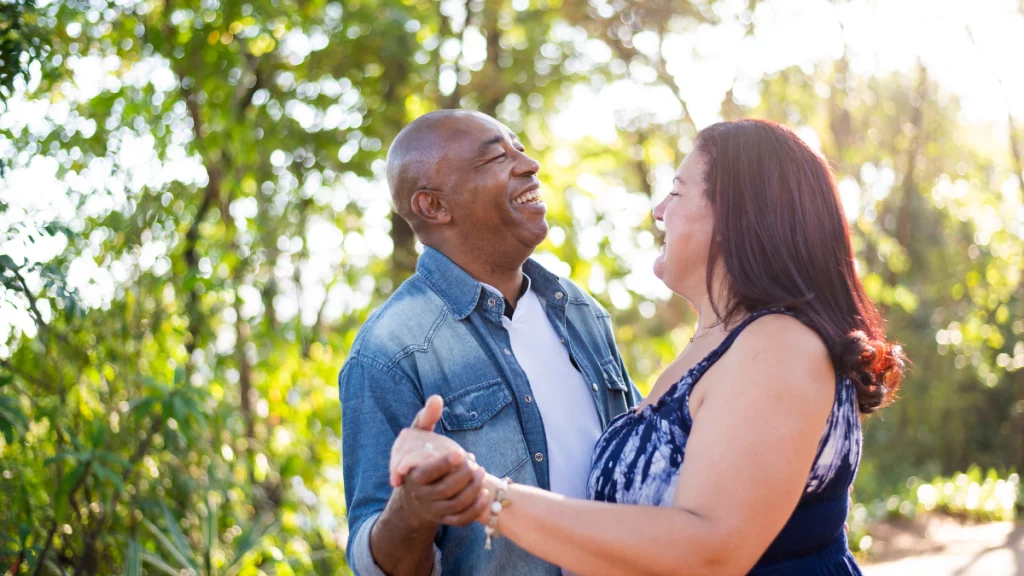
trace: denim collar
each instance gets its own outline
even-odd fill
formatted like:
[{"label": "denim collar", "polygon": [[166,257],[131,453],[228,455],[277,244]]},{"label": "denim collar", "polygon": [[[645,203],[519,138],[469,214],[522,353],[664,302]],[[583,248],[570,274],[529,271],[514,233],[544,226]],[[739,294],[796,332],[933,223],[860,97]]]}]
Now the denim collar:
[{"label": "denim collar", "polygon": [[[431,288],[447,305],[457,320],[465,319],[478,305],[483,285],[438,250],[425,245],[417,264],[417,274],[423,277]],[[530,277],[530,286],[539,297],[551,304],[561,307],[565,306],[568,296],[558,277],[530,258],[523,264],[523,273]]]}]

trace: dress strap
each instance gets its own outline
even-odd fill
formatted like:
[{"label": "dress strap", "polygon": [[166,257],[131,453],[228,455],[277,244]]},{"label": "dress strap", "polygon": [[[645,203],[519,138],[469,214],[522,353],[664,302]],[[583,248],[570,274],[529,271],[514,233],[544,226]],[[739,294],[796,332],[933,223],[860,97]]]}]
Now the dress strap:
[{"label": "dress strap", "polygon": [[791,316],[793,315],[791,311],[785,308],[774,308],[755,311],[749,315],[728,333],[725,339],[700,362],[695,368],[694,381],[698,380],[705,372],[719,360],[732,345],[741,332],[754,321],[764,316],[772,314],[785,314]]}]

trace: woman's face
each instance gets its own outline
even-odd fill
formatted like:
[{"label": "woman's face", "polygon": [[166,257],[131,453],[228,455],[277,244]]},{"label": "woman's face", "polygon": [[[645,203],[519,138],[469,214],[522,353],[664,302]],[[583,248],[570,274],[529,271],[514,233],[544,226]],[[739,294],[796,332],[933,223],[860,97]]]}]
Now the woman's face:
[{"label": "woman's face", "polygon": [[695,149],[685,157],[675,175],[672,192],[654,209],[654,218],[663,223],[665,234],[662,250],[654,265],[654,272],[672,291],[693,301],[701,296],[706,290],[706,272],[708,253],[713,232],[714,220],[712,209],[706,197],[704,179],[704,155]]}]

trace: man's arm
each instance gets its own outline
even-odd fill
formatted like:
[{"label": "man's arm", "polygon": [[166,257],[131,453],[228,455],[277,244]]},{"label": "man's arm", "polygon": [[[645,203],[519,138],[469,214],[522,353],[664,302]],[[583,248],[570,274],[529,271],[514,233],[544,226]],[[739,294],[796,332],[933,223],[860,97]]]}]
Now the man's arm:
[{"label": "man's arm", "polygon": [[[348,556],[350,565],[359,576],[421,576],[440,573],[440,553],[432,543],[442,520],[461,521],[461,526],[472,522],[483,474],[471,459],[461,455],[441,455],[428,461],[407,476],[401,486],[393,490],[389,482],[389,461],[391,448],[400,431],[411,422],[423,405],[419,392],[407,379],[391,372],[369,359],[351,358],[345,365],[339,378],[342,409],[344,481],[350,526]],[[418,423],[420,427],[433,430],[440,415],[439,407],[435,416]]]}]

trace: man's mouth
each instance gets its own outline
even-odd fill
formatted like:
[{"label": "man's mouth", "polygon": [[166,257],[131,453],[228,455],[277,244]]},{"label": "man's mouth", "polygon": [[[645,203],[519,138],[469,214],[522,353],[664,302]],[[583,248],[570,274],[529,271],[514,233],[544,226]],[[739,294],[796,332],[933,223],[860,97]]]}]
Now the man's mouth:
[{"label": "man's mouth", "polygon": [[537,188],[532,188],[521,193],[511,200],[511,204],[515,205],[532,204],[541,202],[542,196],[540,190]]}]

